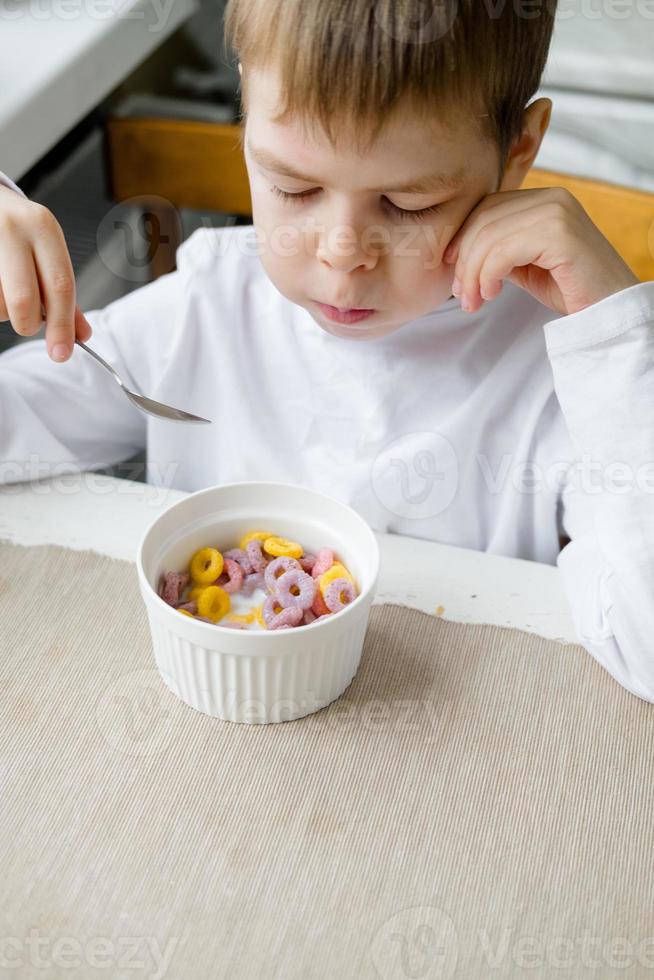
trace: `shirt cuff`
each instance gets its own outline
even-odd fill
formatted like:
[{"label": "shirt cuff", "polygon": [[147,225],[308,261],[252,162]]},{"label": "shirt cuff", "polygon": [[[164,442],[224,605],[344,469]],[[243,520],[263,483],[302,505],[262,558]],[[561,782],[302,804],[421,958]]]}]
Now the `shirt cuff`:
[{"label": "shirt cuff", "polygon": [[548,321],[543,326],[547,351],[550,356],[586,347],[618,336],[635,326],[651,320],[654,324],[654,280],[638,283],[612,294],[580,311]]}]

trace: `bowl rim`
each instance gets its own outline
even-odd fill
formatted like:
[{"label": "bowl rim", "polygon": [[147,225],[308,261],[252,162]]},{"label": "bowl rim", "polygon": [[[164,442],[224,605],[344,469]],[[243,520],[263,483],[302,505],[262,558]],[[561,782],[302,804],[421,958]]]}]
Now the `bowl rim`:
[{"label": "bowl rim", "polygon": [[[140,537],[136,551],[136,565],[139,578],[147,587],[156,604],[173,614],[179,611],[164,601],[150,583],[143,567],[142,555],[146,540],[158,522],[173,509],[184,504],[192,497],[199,497],[215,491],[252,486],[299,490],[319,498],[326,499],[339,506],[350,510],[361,523],[369,534],[373,547],[374,571],[369,586],[355,597],[354,601],[343,607],[340,611],[310,623],[282,630],[243,630],[223,627],[227,636],[244,635],[250,640],[255,636],[296,634],[316,626],[320,628],[349,614],[366,599],[371,591],[375,591],[378,583],[381,558],[379,544],[373,529],[361,515],[343,500],[301,484],[276,481],[254,480],[217,484],[188,493],[181,500],[177,500],[154,517]],[[215,628],[218,624],[204,622],[193,617],[192,621],[195,625],[212,631],[209,635],[215,636]],[[185,621],[192,617],[183,617]]]}]

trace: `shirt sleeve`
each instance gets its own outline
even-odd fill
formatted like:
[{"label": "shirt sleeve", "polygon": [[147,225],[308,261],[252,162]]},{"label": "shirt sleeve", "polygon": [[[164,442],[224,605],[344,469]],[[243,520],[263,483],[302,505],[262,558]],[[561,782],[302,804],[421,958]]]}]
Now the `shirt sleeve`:
[{"label": "shirt sleeve", "polygon": [[580,642],[617,681],[634,695],[654,704],[654,282],[643,282],[620,291],[583,310],[544,324],[546,346],[554,377],[554,386],[577,457],[562,485],[561,527],[571,539],[556,558]]},{"label": "shirt sleeve", "polygon": [[0,171],[0,185],[6,186],[15,191],[24,197],[27,196],[17,184],[6,175]]},{"label": "shirt sleeve", "polygon": [[[0,485],[72,472],[97,469],[123,461],[147,446],[147,417],[130,402],[113,376],[77,345],[67,362],[55,363],[48,357],[45,338],[22,341],[0,355]],[[169,361],[174,334],[180,321],[181,275],[177,270],[135,290],[101,309],[84,312],[93,332],[89,345],[105,359],[131,389],[152,396],[157,381]],[[0,182],[23,193],[1,172]]]}]

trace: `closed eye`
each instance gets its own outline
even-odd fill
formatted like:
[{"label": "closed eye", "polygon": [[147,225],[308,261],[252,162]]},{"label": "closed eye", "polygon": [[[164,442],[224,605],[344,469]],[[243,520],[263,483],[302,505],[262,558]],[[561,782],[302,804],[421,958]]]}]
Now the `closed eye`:
[{"label": "closed eye", "polygon": [[[420,220],[432,214],[438,213],[445,206],[442,204],[438,204],[425,208],[417,210],[408,210],[399,207],[386,198],[383,198],[385,207],[393,214],[397,216],[402,220]],[[272,184],[271,189],[274,194],[280,198],[287,201],[292,201],[297,203],[317,193],[315,189],[307,191],[291,193],[285,191]]]}]

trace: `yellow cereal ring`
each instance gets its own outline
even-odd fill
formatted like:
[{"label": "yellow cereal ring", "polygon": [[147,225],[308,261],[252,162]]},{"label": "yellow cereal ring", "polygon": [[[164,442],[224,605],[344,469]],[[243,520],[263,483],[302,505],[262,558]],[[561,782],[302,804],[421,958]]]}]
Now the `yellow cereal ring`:
[{"label": "yellow cereal ring", "polygon": [[190,611],[182,609],[178,609],[177,611],[184,615],[189,617],[194,618],[193,614]]},{"label": "yellow cereal ring", "polygon": [[247,545],[250,541],[257,539],[263,541],[272,536],[270,531],[253,531],[245,534],[241,539],[239,543],[239,548],[246,551]]},{"label": "yellow cereal ring", "polygon": [[341,562],[334,562],[331,567],[318,578],[320,591],[323,596],[327,587],[334,579],[343,577],[350,581],[355,586],[353,577]]},{"label": "yellow cereal ring", "polygon": [[264,627],[266,627],[265,621],[263,617],[263,603],[258,606],[253,608],[253,614],[257,621]]},{"label": "yellow cereal ring", "polygon": [[186,601],[197,601],[198,597],[204,590],[207,586],[195,586],[190,589]]},{"label": "yellow cereal ring", "polygon": [[263,548],[267,553],[276,557],[289,557],[298,559],[303,555],[304,551],[302,545],[296,542],[276,536],[266,538],[263,544]]},{"label": "yellow cereal ring", "polygon": [[197,585],[209,585],[217,579],[221,574],[223,570],[224,562],[222,554],[215,548],[207,547],[196,552],[191,559],[189,569],[193,582]]},{"label": "yellow cereal ring", "polygon": [[239,615],[241,614],[234,614],[230,615],[229,620],[231,622],[238,622],[246,624],[251,624],[254,620],[254,613]]},{"label": "yellow cereal ring", "polygon": [[229,611],[231,607],[231,602],[229,594],[219,586],[207,586],[202,592],[197,600],[197,607],[198,615],[208,618],[215,622],[223,618]]}]

